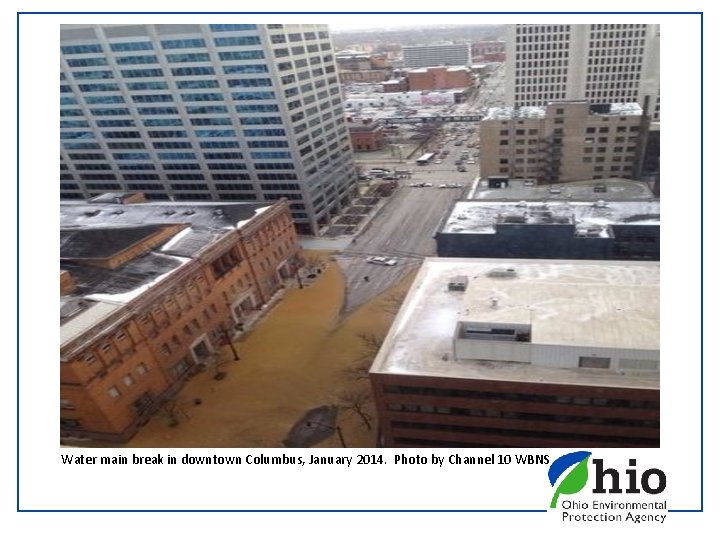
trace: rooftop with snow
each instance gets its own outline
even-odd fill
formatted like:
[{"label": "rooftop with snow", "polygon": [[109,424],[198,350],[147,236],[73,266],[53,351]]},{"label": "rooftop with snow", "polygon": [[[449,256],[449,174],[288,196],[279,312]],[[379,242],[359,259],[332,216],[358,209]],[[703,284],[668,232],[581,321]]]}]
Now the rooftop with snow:
[{"label": "rooftop with snow", "polygon": [[602,200],[588,201],[549,200],[545,201],[485,201],[471,200],[457,202],[444,224],[442,233],[495,234],[497,225],[507,224],[520,225],[574,225],[578,234],[586,233],[601,236],[608,236],[608,228],[614,225],[660,225],[660,204],[658,200],[606,201]]},{"label": "rooftop with snow", "polygon": [[[660,267],[658,262],[634,261],[585,261],[498,259],[429,258],[425,260],[371,368],[371,373],[456,378],[655,389],[659,387],[659,297]],[[626,371],[578,367],[578,355],[612,357],[617,362],[638,366],[645,362],[654,363],[655,370]],[[478,359],[463,358],[458,351],[468,343],[479,351]],[[573,359],[575,367],[562,367],[567,358]],[[452,283],[462,283],[466,290],[453,290]],[[477,336],[463,335],[474,331]]]},{"label": "rooftop with snow", "polygon": [[116,312],[133,300],[165,280],[221,238],[246,225],[255,217],[270,207],[272,203],[194,203],[150,202],[123,204],[115,196],[88,202],[62,202],[60,208],[60,269],[72,276],[73,290],[60,298],[61,345],[68,343]]}]

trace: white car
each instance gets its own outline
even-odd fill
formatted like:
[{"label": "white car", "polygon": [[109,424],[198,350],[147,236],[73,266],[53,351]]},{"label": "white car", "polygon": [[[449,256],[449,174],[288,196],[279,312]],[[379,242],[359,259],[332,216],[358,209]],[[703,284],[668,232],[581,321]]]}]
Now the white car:
[{"label": "white car", "polygon": [[476,161],[472,159],[470,159],[466,162],[468,165],[472,165],[476,163]]},{"label": "white car", "polygon": [[388,266],[393,266],[397,265],[397,260],[387,257],[377,256],[366,258],[366,262],[373,264]]},{"label": "white car", "polygon": [[442,164],[442,160],[438,159],[436,159],[435,161],[434,159],[434,164]]}]

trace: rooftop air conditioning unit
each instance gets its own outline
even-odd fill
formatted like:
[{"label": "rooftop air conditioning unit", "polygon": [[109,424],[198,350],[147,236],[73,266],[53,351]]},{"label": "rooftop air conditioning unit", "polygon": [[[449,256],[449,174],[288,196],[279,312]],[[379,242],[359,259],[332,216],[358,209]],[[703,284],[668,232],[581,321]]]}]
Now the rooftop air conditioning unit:
[{"label": "rooftop air conditioning unit", "polygon": [[467,276],[455,276],[450,279],[448,283],[448,291],[459,291],[463,292],[467,289],[468,280]]},{"label": "rooftop air conditioning unit", "polygon": [[488,277],[497,278],[512,278],[517,277],[517,271],[513,268],[493,268],[487,273]]}]

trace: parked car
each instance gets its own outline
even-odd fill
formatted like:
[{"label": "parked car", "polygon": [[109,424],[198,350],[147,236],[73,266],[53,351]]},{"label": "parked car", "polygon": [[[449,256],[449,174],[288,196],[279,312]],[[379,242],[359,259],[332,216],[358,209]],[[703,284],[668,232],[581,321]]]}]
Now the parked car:
[{"label": "parked car", "polygon": [[433,184],[429,182],[424,182],[426,183],[421,184],[421,186],[426,187],[432,187],[433,185]]},{"label": "parked car", "polygon": [[470,160],[467,160],[466,164],[471,165],[476,164],[476,161],[472,159],[468,159]]},{"label": "parked car", "polygon": [[466,167],[462,166],[458,166],[457,169],[458,172],[467,172],[467,171]]},{"label": "parked car", "polygon": [[434,159],[434,164],[442,164],[442,160],[440,159],[436,159],[435,161]]},{"label": "parked car", "polygon": [[387,266],[393,266],[397,265],[397,260],[389,257],[376,256],[365,259],[367,263],[380,265]]},{"label": "parked car", "polygon": [[464,143],[463,142],[459,140],[455,142],[454,141],[454,146],[460,146]]}]

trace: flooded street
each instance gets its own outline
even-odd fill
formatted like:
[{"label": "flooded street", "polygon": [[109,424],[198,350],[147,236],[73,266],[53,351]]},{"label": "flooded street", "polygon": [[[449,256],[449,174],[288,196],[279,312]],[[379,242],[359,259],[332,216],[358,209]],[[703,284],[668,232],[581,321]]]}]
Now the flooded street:
[{"label": "flooded street", "polygon": [[[234,343],[241,360],[233,361],[229,346],[222,351],[223,362],[219,369],[227,374],[223,380],[215,380],[213,367],[195,376],[176,396],[174,415],[158,412],[125,447],[280,447],[291,428],[307,410],[323,405],[338,404],[343,394],[369,391],[369,382],[347,371],[368,353],[366,340],[359,335],[384,337],[393,319],[388,298],[397,305],[398,292],[404,293],[411,283],[414,272],[404,278],[401,283],[340,319],[345,290],[344,276],[336,263],[329,262],[326,269],[315,283],[303,289],[289,289],[281,302],[242,340]],[[373,430],[367,429],[360,415],[349,409],[340,409],[337,422],[349,447],[375,447],[375,414],[373,402],[369,399],[361,408],[373,418]],[[334,435],[316,446],[341,447],[338,436]],[[174,417],[178,425],[170,427]]]}]

